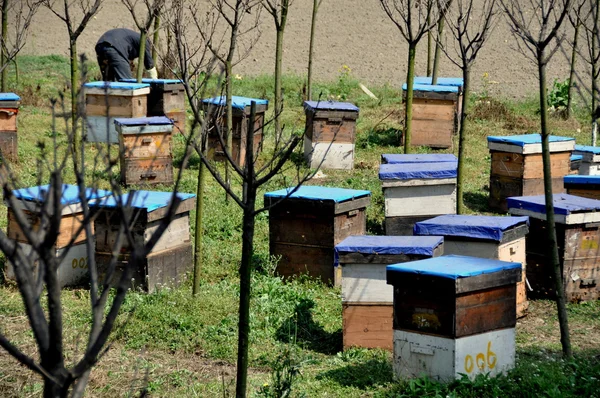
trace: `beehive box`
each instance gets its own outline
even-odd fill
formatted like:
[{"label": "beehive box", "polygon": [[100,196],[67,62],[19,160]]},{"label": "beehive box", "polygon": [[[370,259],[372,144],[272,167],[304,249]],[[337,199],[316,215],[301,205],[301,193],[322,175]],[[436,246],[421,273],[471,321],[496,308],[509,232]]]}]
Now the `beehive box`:
[{"label": "beehive box", "polygon": [[132,118],[145,117],[147,112],[147,98],[150,91],[150,85],[141,83],[107,82],[98,81],[84,84],[85,99],[86,105],[86,140],[89,142],[95,142],[115,144],[119,142],[117,133],[114,122],[114,118]]},{"label": "beehive box", "polygon": [[356,131],[356,121],[359,115],[359,108],[352,103],[328,101],[304,101],[304,106],[306,118],[306,124],[304,142],[304,156],[310,168],[341,169],[349,170],[353,168]]},{"label": "beehive box", "polygon": [[[185,89],[182,81],[178,79],[154,79],[144,78],[141,83],[150,84],[150,91],[147,101],[147,116],[165,116],[173,120],[175,127],[175,131],[185,133],[185,122],[186,118],[185,99],[186,98]],[[136,83],[137,79],[124,79],[123,82],[130,83]]]},{"label": "beehive box", "polygon": [[[61,222],[58,236],[55,245],[56,257],[65,255],[57,270],[60,286],[77,286],[88,279],[88,262],[86,232],[80,229],[83,221],[83,210],[79,195],[79,187],[72,185],[63,185],[61,201]],[[22,211],[29,223],[31,230],[35,233],[39,232],[40,222],[40,213],[49,188],[47,185],[16,190],[12,192],[17,200],[17,209],[13,209],[7,202],[8,210],[8,219],[7,236],[21,245],[25,255],[29,256],[33,249],[16,220],[15,211]],[[110,194],[110,192],[88,188],[85,193],[85,197],[90,203]],[[6,275],[7,279],[15,279],[14,265],[8,262]],[[33,265],[38,266],[39,262],[36,258]],[[95,244],[93,239],[90,244]]]},{"label": "beehive box", "polygon": [[582,155],[571,155],[570,160],[570,170],[569,174],[572,175],[578,175],[582,163],[583,157]]},{"label": "beehive box", "polygon": [[[434,148],[451,148],[453,144],[452,139],[458,125],[458,108],[461,96],[461,88],[456,86],[429,85],[421,84],[414,84],[413,89],[412,122],[411,146],[426,146]],[[407,85],[403,84],[403,91],[405,97],[406,95]]]},{"label": "beehive box", "polygon": [[13,93],[0,93],[0,150],[4,159],[14,162],[18,160],[18,149],[17,126],[17,119],[20,103],[20,97]]},{"label": "beehive box", "polygon": [[366,208],[370,202],[370,191],[314,186],[302,186],[290,195],[291,188],[270,192],[264,195],[265,206],[273,206],[269,211],[269,235],[271,255],[281,256],[276,270],[281,276],[290,277],[306,273],[327,283],[333,284],[335,280],[334,273],[334,247],[350,235],[364,235],[366,231]]},{"label": "beehive box", "polygon": [[343,345],[345,349],[353,346],[373,348],[393,349],[393,287],[386,284],[386,265],[440,256],[443,252],[443,237],[350,236],[335,247],[337,267],[342,269]]},{"label": "beehive box", "polygon": [[[490,188],[489,206],[495,211],[507,212],[506,198],[513,196],[526,196],[544,194],[542,148],[540,134],[527,134],[529,135],[505,136],[487,136],[491,159]],[[549,145],[551,161],[552,188],[554,193],[564,193],[563,176],[570,174],[570,159],[571,153],[574,148],[575,140],[569,137],[549,136]]]},{"label": "beehive box", "polygon": [[[263,130],[265,113],[268,108],[268,101],[265,99],[256,99],[237,96],[232,96],[232,109],[233,123],[232,128],[233,134],[231,155],[233,159],[240,167],[245,164],[246,156],[246,140],[249,135],[253,135],[253,150],[255,159],[262,146]],[[203,104],[206,114],[207,119],[210,120],[211,126],[208,138],[208,157],[218,161],[222,161],[226,160],[225,153],[225,148],[221,145],[219,134],[223,135],[223,143],[226,143],[226,98],[222,96],[203,100]],[[250,116],[252,101],[256,102],[256,115],[254,125],[253,132],[248,132],[248,120]]]},{"label": "beehive box", "polygon": [[[600,201],[566,194],[554,194],[553,202],[555,214],[556,234],[559,252],[559,259],[562,266],[564,291],[566,299],[572,302],[595,300],[599,299],[600,267],[599,255],[600,239]],[[554,270],[550,259],[544,195],[508,198],[509,212],[514,215],[526,215],[530,217],[530,231],[526,239],[527,279],[533,290],[530,293],[530,297],[549,299],[555,296]]]},{"label": "beehive box", "polygon": [[459,161],[456,156],[452,154],[381,154],[381,164],[401,164],[424,163],[434,163],[453,162],[455,163]]},{"label": "beehive box", "polygon": [[139,184],[173,184],[172,146],[171,148],[173,123],[169,118],[162,116],[155,117],[131,118],[115,118],[116,129],[119,135],[119,149],[121,181],[124,185]]},{"label": "beehive box", "polygon": [[[460,125],[460,116],[462,108],[462,94],[464,83],[464,79],[457,77],[438,77],[435,85],[442,86],[448,86],[457,87],[459,90],[459,97],[457,101],[457,108],[456,115],[457,113],[455,128],[455,133],[457,132]],[[420,77],[414,77],[414,84],[425,85],[432,85],[432,76],[422,76]]]},{"label": "beehive box", "polygon": [[521,264],[463,256],[450,255],[430,259],[387,266],[387,283],[394,286],[394,351],[393,355],[395,375],[400,378],[418,377],[424,375],[439,381],[449,381],[460,377],[460,372],[472,378],[481,373],[497,374],[513,367],[515,358],[516,284],[521,279]]},{"label": "beehive box", "polygon": [[600,147],[579,145],[575,145],[575,148],[572,154],[582,156],[581,163],[579,170],[579,175],[600,175]]},{"label": "beehive box", "polygon": [[379,178],[382,183],[385,211],[385,229],[386,235],[412,235],[414,223],[441,214],[456,214],[456,197],[457,163],[453,162],[441,162],[439,163],[386,164],[380,165]]},{"label": "beehive box", "polygon": [[600,175],[570,175],[564,177],[564,186],[568,194],[586,198],[600,200]]},{"label": "beehive box", "polygon": [[522,274],[521,281],[517,283],[516,309],[517,317],[525,316],[528,306],[526,284],[526,253],[525,238],[528,232],[529,217],[505,217],[462,215],[446,215],[416,223],[414,229],[414,234],[420,236],[444,236],[444,254],[465,255],[511,262],[519,262],[522,266]]},{"label": "beehive box", "polygon": [[[99,275],[106,275],[112,255],[116,247],[122,218],[118,206],[134,210],[131,216],[131,229],[135,245],[141,245],[147,243],[167,214],[168,207],[172,198],[173,192],[156,192],[139,190],[124,194],[120,198],[110,197],[96,204],[93,208],[97,216],[95,223],[96,231],[96,258]],[[195,194],[177,193],[181,200],[169,225],[146,258],[133,270],[133,285],[150,292],[161,286],[177,286],[192,266],[193,249],[190,232],[189,212],[195,205]],[[131,248],[125,239],[121,247],[114,275],[110,281],[113,285],[118,282],[124,269],[129,265]]]}]

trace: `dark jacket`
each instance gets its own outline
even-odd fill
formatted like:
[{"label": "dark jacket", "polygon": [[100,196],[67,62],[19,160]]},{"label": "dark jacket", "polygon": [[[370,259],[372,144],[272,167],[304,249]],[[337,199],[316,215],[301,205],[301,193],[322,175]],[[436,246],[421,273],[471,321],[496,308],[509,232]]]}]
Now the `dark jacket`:
[{"label": "dark jacket", "polygon": [[[126,59],[130,61],[139,57],[140,37],[140,33],[134,31],[129,29],[121,28],[106,31],[97,42],[97,46],[103,43],[108,43],[121,55]],[[146,70],[152,69],[154,67],[154,63],[152,57],[150,42],[147,39],[146,44],[144,60],[144,65]]]}]

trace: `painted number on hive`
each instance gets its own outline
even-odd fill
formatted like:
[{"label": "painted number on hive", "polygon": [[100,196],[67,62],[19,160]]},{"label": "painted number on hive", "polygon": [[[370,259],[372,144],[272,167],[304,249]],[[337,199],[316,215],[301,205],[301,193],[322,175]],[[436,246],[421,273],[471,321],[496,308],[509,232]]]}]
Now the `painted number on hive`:
[{"label": "painted number on hive", "polygon": [[474,359],[472,355],[467,355],[465,358],[464,368],[467,373],[472,373],[475,367],[476,366],[479,371],[490,370],[494,369],[497,363],[497,357],[495,353],[491,350],[491,340],[487,346],[487,353],[477,353]]},{"label": "painted number on hive", "polygon": [[79,258],[80,259],[74,258],[72,261],[72,268],[75,269],[79,268],[82,269],[88,269],[87,258],[83,257]]}]

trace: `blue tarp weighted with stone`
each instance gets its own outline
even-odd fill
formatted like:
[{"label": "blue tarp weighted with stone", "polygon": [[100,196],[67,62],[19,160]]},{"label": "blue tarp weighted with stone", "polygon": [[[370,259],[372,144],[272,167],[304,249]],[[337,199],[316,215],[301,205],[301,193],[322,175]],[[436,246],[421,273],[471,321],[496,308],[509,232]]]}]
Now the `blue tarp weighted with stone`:
[{"label": "blue tarp weighted with stone", "polygon": [[[232,96],[232,108],[236,109],[243,110],[247,107],[250,107],[253,101],[258,105],[268,105],[268,100],[264,99],[260,99],[250,98],[238,96]],[[220,106],[226,106],[226,96],[214,97],[216,98],[204,99],[203,102],[205,104],[210,104]]]},{"label": "blue tarp weighted with stone", "polygon": [[[358,190],[338,188],[315,186],[302,186],[288,197],[295,199],[316,200],[322,200],[333,201],[337,203],[368,196],[372,193],[367,190]],[[277,198],[285,198],[294,188],[287,188],[276,191],[265,193],[264,197]]]},{"label": "blue tarp weighted with stone", "polygon": [[398,180],[421,179],[438,179],[457,178],[457,162],[441,162],[439,163],[422,163],[400,164],[381,164],[379,171],[379,180]]},{"label": "blue tarp weighted with stone", "polygon": [[[566,194],[553,194],[553,203],[555,214],[560,215],[569,215],[573,213],[590,212],[595,212],[600,211],[600,201]],[[545,196],[543,195],[533,196],[511,197],[507,198],[507,205],[509,209],[513,208],[527,210],[536,213],[545,214]]]},{"label": "blue tarp weighted with stone", "polygon": [[505,231],[520,225],[529,225],[529,217],[525,216],[504,217],[496,216],[447,215],[446,215],[415,223],[414,234],[428,236],[428,235],[451,236],[490,240],[501,241]]},{"label": "blue tarp weighted with stone", "polygon": [[452,154],[382,154],[382,163],[393,164],[427,163],[450,162],[457,162],[458,160],[456,156]]},{"label": "blue tarp weighted with stone", "polygon": [[[94,204],[94,207],[109,208],[115,208],[120,205],[128,205],[129,197],[132,196],[131,200],[130,207],[140,209],[144,209],[151,212],[168,206],[173,196],[173,192],[161,192],[138,190],[140,191],[133,191],[129,193],[121,195],[120,199],[118,200],[113,196],[104,199]],[[182,201],[188,199],[193,198],[197,195],[189,193],[177,193],[177,197]]]}]

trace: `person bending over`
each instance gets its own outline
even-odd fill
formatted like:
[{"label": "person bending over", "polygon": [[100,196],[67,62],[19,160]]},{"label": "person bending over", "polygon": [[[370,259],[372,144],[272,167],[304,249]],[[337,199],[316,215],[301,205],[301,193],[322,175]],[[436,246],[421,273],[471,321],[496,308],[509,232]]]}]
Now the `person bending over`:
[{"label": "person bending over", "polygon": [[[119,28],[107,31],[100,37],[96,45],[95,49],[99,66],[102,74],[103,81],[118,81],[122,79],[129,79],[133,78],[129,62],[139,57],[140,39],[140,33],[124,28]],[[152,80],[157,78],[157,72],[151,55],[150,44],[147,40],[144,57],[144,66]]]}]

